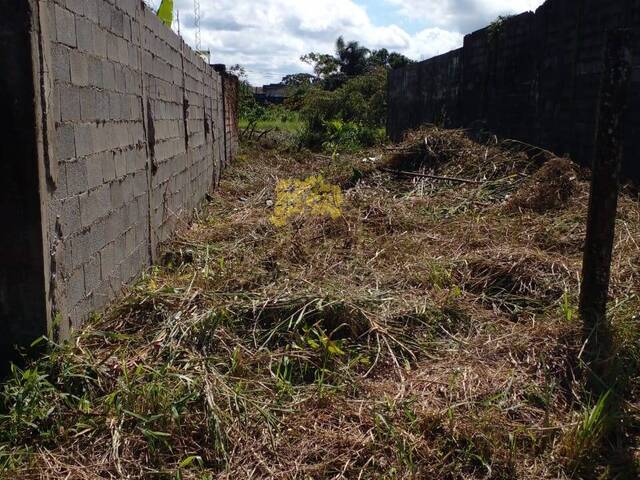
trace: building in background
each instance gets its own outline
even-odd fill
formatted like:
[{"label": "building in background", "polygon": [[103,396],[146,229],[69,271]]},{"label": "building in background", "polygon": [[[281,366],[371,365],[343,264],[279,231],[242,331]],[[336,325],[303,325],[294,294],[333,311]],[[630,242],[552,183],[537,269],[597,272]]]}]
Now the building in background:
[{"label": "building in background", "polygon": [[279,83],[264,85],[261,87],[254,87],[254,95],[257,101],[262,104],[282,104],[290,95],[290,90],[288,86],[283,83]]}]

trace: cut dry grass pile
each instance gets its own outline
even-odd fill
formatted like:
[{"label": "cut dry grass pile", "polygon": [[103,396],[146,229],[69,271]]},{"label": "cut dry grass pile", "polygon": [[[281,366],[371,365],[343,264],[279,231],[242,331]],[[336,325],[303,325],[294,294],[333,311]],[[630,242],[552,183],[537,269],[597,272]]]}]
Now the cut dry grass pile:
[{"label": "cut dry grass pile", "polygon": [[[625,412],[625,435],[615,449],[600,448],[606,416],[582,388],[580,329],[575,310],[588,187],[561,159],[537,169],[549,154],[515,143],[473,142],[463,132],[425,129],[391,150],[335,159],[248,148],[227,173],[213,199],[166,250],[161,264],[145,275],[122,302],[91,322],[69,343],[16,374],[4,387],[4,412],[0,418],[0,460],[7,478],[93,479],[98,478],[285,478],[420,478],[465,479],[615,478],[638,462],[639,335],[640,211],[637,198],[622,197],[617,231],[610,314],[616,330]],[[342,215],[335,219],[302,213],[279,228],[272,221],[278,180],[313,176],[343,187]],[[382,172],[379,168],[466,179],[466,183]],[[547,209],[545,188],[560,196]]]}]

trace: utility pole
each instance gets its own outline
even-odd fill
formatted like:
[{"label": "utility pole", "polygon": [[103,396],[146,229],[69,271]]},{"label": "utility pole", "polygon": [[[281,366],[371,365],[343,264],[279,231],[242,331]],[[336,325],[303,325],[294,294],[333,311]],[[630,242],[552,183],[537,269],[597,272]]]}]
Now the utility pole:
[{"label": "utility pole", "polygon": [[600,395],[610,389],[615,383],[612,373],[612,345],[611,330],[606,314],[618,200],[623,145],[624,113],[628,103],[630,79],[632,70],[631,55],[632,33],[627,29],[618,29],[608,33],[597,127],[586,240],[584,252],[580,301],[580,316],[583,322],[584,342],[583,359],[588,369],[589,387],[595,394]]}]

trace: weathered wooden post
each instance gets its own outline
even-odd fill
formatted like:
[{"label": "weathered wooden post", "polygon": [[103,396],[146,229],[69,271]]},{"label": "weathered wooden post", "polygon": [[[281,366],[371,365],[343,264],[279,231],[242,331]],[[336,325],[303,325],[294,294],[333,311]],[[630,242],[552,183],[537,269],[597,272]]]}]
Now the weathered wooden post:
[{"label": "weathered wooden post", "polygon": [[599,109],[586,240],[584,253],[580,302],[580,313],[584,328],[585,346],[583,359],[589,370],[589,384],[594,393],[606,391],[613,385],[614,380],[611,376],[612,347],[610,326],[606,317],[606,310],[613,248],[622,156],[623,118],[628,99],[631,71],[631,30],[619,29],[609,32],[607,41],[603,79]]}]

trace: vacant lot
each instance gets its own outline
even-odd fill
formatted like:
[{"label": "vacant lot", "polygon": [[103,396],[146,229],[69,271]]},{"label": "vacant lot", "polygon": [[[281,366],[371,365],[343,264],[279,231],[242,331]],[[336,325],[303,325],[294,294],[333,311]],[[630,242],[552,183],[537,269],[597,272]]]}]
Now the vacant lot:
[{"label": "vacant lot", "polygon": [[[414,134],[405,144],[351,156],[321,156],[287,150],[246,147],[211,200],[166,248],[160,265],[145,275],[120,303],[92,321],[67,345],[56,348],[5,385],[0,423],[0,461],[6,478],[93,479],[97,478],[256,479],[358,478],[483,479],[634,478],[640,457],[639,418],[640,205],[630,192],[621,198],[609,313],[615,329],[620,385],[612,394],[620,407],[613,417],[602,412],[603,403],[583,389],[581,330],[576,307],[588,195],[587,172],[544,152],[514,143],[474,142],[461,132],[430,129]],[[416,172],[441,178],[399,174],[390,171]]]}]

